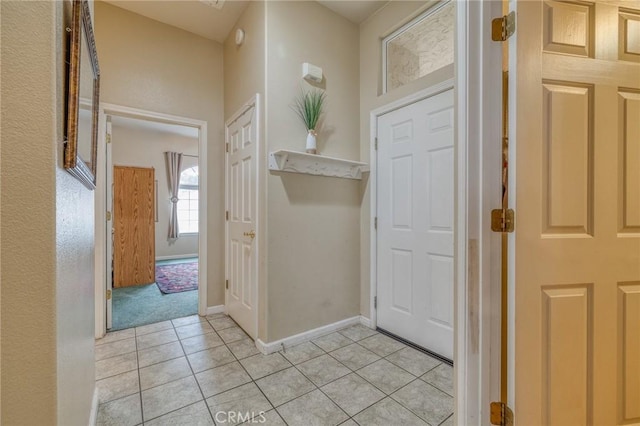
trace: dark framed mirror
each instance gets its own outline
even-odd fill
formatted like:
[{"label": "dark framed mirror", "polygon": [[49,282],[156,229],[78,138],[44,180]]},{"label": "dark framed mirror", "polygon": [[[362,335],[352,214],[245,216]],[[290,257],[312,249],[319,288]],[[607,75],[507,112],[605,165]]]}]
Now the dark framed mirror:
[{"label": "dark framed mirror", "polygon": [[71,36],[69,54],[69,68],[66,141],[64,151],[64,167],[90,189],[94,189],[96,184],[97,151],[100,73],[89,7],[87,0],[74,0],[73,4]]}]

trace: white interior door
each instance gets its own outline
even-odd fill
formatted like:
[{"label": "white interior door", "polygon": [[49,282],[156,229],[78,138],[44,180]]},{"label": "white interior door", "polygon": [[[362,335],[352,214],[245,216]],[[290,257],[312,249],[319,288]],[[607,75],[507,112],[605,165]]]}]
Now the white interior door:
[{"label": "white interior door", "polygon": [[228,156],[227,165],[227,199],[228,205],[227,272],[228,285],[227,292],[227,312],[254,340],[257,336],[257,242],[258,238],[257,231],[257,129],[256,108],[254,104],[239,115],[227,127]]},{"label": "white interior door", "polygon": [[106,168],[106,207],[108,213],[106,223],[106,266],[105,270],[107,274],[106,285],[106,329],[112,329],[112,300],[113,278],[113,239],[114,235],[113,222],[113,169],[111,165],[112,151],[112,126],[111,117],[107,115],[106,130],[106,164],[110,166]]},{"label": "white interior door", "polygon": [[377,211],[378,223],[377,246],[377,326],[449,359],[453,359],[453,344],[454,200],[454,129],[453,90],[449,90],[379,117],[377,133],[378,140]]},{"label": "white interior door", "polygon": [[640,1],[564,2],[550,0],[545,2],[517,1],[517,30],[510,42],[517,54],[510,56],[510,70],[516,74],[510,93],[515,93],[515,131],[509,164],[515,164],[515,191],[509,200],[515,200],[515,232],[510,234],[512,285],[514,292],[512,335],[515,341],[510,362],[516,400],[511,397],[516,421],[523,425],[640,425]]}]

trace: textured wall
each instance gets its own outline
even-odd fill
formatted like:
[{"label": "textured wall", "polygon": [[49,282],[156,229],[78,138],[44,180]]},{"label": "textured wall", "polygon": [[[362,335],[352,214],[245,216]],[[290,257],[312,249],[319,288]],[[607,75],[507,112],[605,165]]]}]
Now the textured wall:
[{"label": "textured wall", "polygon": [[103,2],[96,2],[96,42],[100,57],[101,75],[101,100],[105,102],[208,121],[207,159],[208,209],[207,259],[208,271],[208,306],[224,304],[224,211],[220,206],[224,205],[224,136],[223,113],[223,76],[222,45],[187,32],[141,16]]},{"label": "textured wall", "polygon": [[450,2],[428,16],[389,42],[387,55],[388,71],[388,90],[392,90],[433,72],[445,66],[453,64],[454,58],[454,34],[455,28],[454,3]]},{"label": "textured wall", "polygon": [[[2,419],[1,424],[50,424],[56,417],[56,384],[55,223],[56,105],[55,56],[57,47],[54,26],[57,21],[55,3],[35,2],[1,2],[2,72],[2,142],[0,158],[2,177],[1,199],[2,219],[1,241],[2,285],[1,309],[2,319]],[[24,25],[33,25],[34,31],[23,32]]]},{"label": "textured wall", "polygon": [[389,43],[387,53],[388,61],[388,90],[391,90],[414,80],[420,75],[420,58],[417,52],[410,50],[399,44]]},{"label": "textured wall", "polygon": [[60,424],[83,425],[88,424],[94,387],[93,321],[93,194],[61,168],[64,119],[64,73],[63,28],[69,24],[70,2],[2,2],[2,141],[0,166],[2,173],[1,201],[2,217],[1,231],[2,315],[2,416],[0,423],[10,425]]},{"label": "textured wall", "polygon": [[158,220],[155,224],[155,237],[156,257],[178,256],[183,255],[198,254],[198,235],[183,235],[170,245],[167,239],[169,219],[171,207],[164,152],[169,151],[181,152],[190,156],[183,156],[182,170],[198,165],[198,159],[192,156],[197,156],[198,152],[198,138],[147,129],[135,128],[113,124],[112,129],[112,160],[114,165],[155,168],[155,178],[158,183]]},{"label": "textured wall", "polygon": [[[382,51],[381,46],[382,39],[393,32],[429,7],[433,2],[393,1],[360,25],[360,157],[362,162],[370,162],[371,137],[370,132],[370,114],[373,110],[452,77],[454,73],[453,65],[449,65],[436,71],[389,92],[382,94],[382,67],[373,64],[381,64]],[[360,219],[360,278],[361,282],[360,293],[360,313],[366,317],[370,317],[370,286],[371,282],[370,267],[370,235],[371,231],[370,186],[368,182],[363,180],[361,187],[362,205]]]},{"label": "textured wall", "polygon": [[[267,172],[268,220],[268,342],[354,316],[359,314],[359,224],[360,198],[358,181],[296,174],[272,174]],[[304,151],[306,130],[290,107],[301,85],[306,85],[301,78],[302,62],[310,62],[323,68],[328,104],[318,139],[319,151],[324,155],[355,160],[359,158],[358,97],[358,26],[315,2],[267,2],[267,51],[266,142],[268,150],[288,149]]]},{"label": "textured wall", "polygon": [[[94,329],[95,308],[94,301],[95,292],[94,249],[95,224],[94,203],[94,192],[87,189],[63,168],[63,145],[58,143],[56,165],[56,254],[57,258],[56,277],[57,331],[57,375],[58,409],[57,420],[59,425],[87,425],[95,384]],[[59,45],[56,65],[59,73],[56,78],[57,84],[57,141],[63,140],[65,123],[64,122],[64,84],[65,74],[64,55],[61,55],[64,26],[57,24],[55,30]],[[65,1],[61,9],[60,2],[54,2],[58,7],[58,19],[62,9],[64,22],[70,22],[72,6],[70,1]],[[88,4],[94,18],[93,1]]]},{"label": "textured wall", "polygon": [[57,357],[58,425],[87,425],[95,385],[94,336],[94,290],[94,193],[86,189],[81,183],[62,168],[62,149],[58,154],[58,168],[56,172],[56,236],[57,258],[56,280],[57,322]]}]

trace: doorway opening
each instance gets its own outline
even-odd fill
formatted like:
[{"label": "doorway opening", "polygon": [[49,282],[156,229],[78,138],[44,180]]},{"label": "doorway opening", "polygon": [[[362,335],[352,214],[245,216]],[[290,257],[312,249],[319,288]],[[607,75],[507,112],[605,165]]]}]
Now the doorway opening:
[{"label": "doorway opening", "polygon": [[[106,205],[112,204],[112,269],[111,274],[113,278],[111,330],[119,330],[196,314],[198,310],[198,224],[199,220],[198,130],[194,128],[118,116],[110,116],[110,155],[107,159],[111,164],[107,172],[107,187],[113,189]],[[176,158],[175,167],[169,166],[170,154]]]},{"label": "doorway opening", "polygon": [[96,335],[102,335],[107,330],[115,331],[198,314],[204,314],[206,310],[206,261],[199,261],[206,258],[206,214],[206,122],[110,105],[105,105],[101,112],[104,174],[96,195],[104,202],[106,214],[104,225],[104,278],[96,283],[103,288],[95,293],[105,295],[96,311]]}]

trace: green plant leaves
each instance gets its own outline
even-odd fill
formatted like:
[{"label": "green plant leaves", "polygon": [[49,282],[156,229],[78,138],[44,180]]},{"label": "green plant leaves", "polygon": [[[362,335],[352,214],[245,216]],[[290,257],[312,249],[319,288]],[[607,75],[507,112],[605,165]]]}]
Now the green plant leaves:
[{"label": "green plant leaves", "polygon": [[305,92],[302,88],[301,91],[294,101],[292,108],[301,119],[308,130],[315,130],[316,125],[323,110],[324,103],[326,98],[326,94],[323,90],[315,89]]}]

